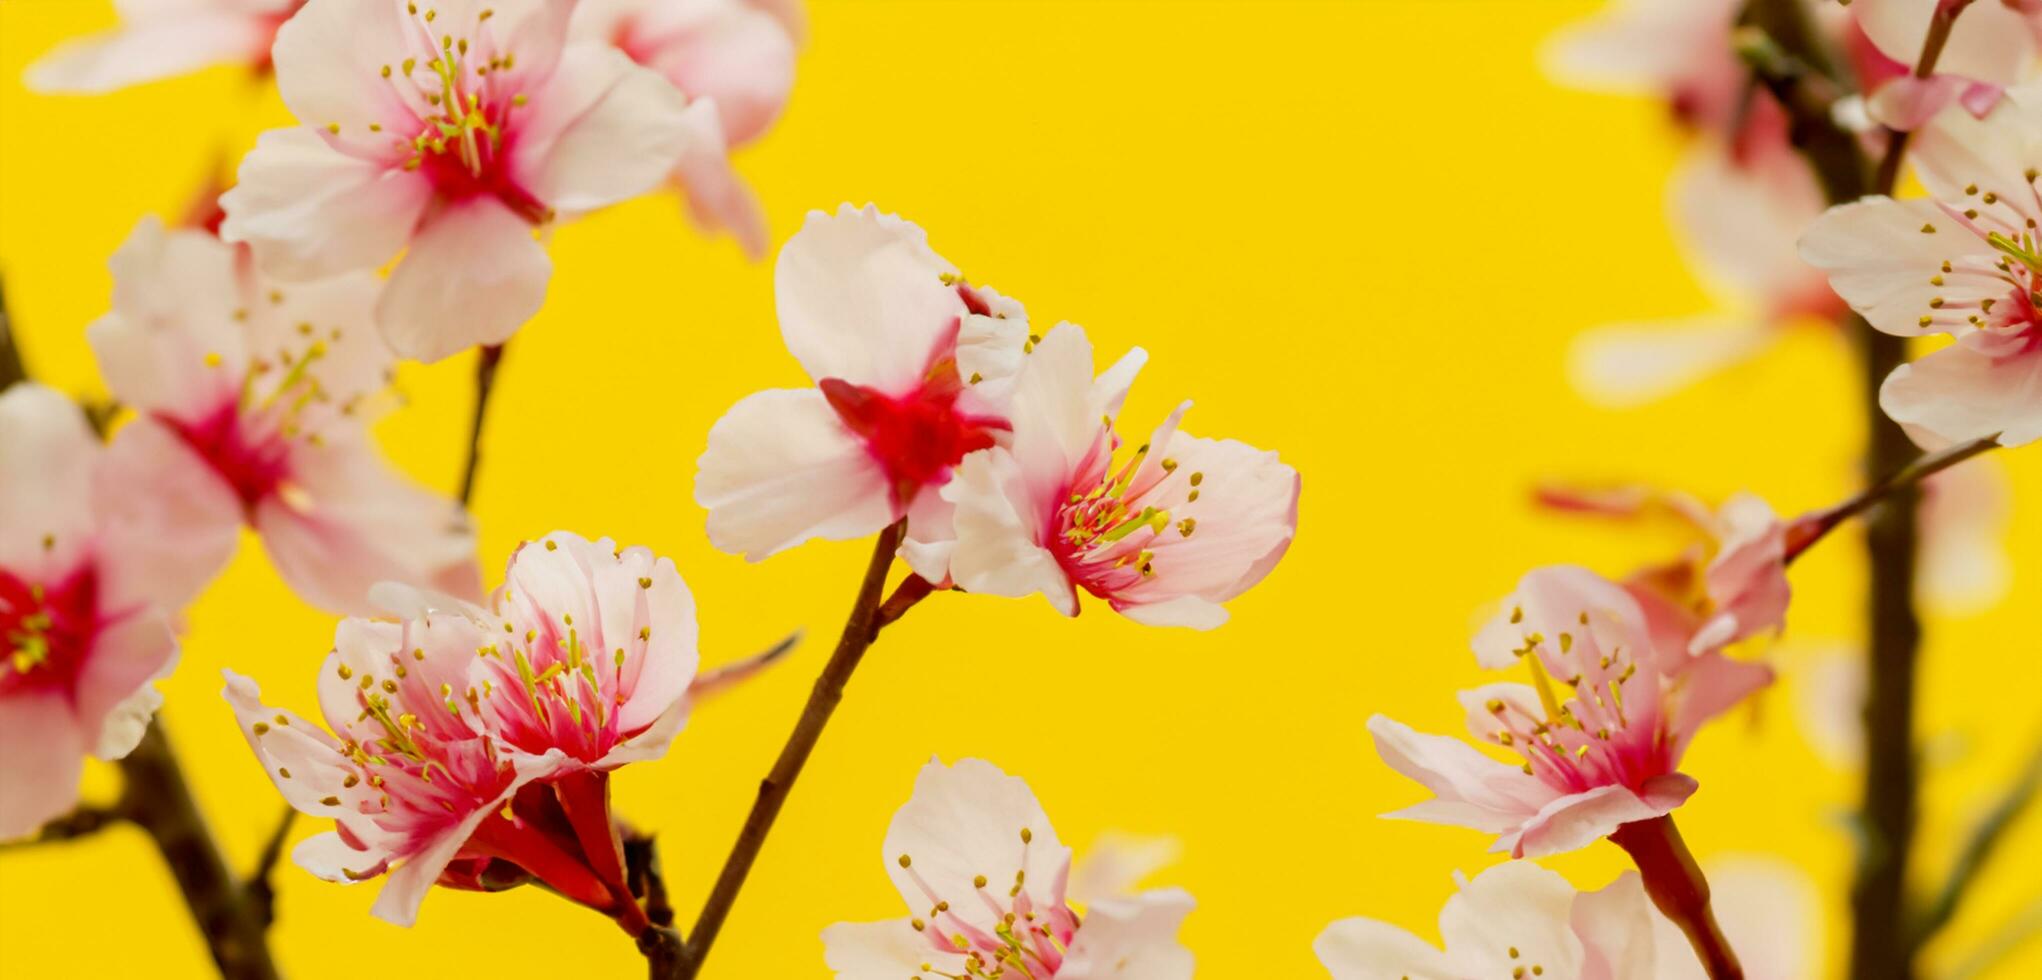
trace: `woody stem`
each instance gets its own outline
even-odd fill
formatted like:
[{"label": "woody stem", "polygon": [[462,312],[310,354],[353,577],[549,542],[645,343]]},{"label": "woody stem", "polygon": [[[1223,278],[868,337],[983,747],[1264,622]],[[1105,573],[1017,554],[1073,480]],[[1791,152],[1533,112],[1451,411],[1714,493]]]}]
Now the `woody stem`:
[{"label": "woody stem", "polygon": [[475,383],[475,396],[471,421],[468,451],[458,498],[464,508],[471,504],[481,461],[483,436],[487,411],[497,372],[503,356],[505,344],[482,346],[477,352]]}]

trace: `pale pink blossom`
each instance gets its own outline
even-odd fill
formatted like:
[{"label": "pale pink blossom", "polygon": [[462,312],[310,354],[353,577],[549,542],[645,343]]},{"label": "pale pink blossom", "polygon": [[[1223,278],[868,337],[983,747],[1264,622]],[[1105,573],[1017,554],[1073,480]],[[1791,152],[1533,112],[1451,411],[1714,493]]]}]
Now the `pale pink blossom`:
[{"label": "pale pink blossom", "polygon": [[1531,571],[1475,640],[1477,659],[1485,668],[1502,669],[1522,663],[1534,684],[1496,683],[1460,693],[1473,737],[1514,751],[1526,759],[1521,767],[1497,761],[1456,738],[1422,734],[1379,714],[1368,722],[1379,752],[1394,769],[1430,788],[1437,797],[1389,816],[1463,826],[1499,835],[1493,849],[1524,858],[1578,849],[1630,822],[1662,816],[1682,804],[1698,785],[1678,768],[1687,746],[1702,725],[1772,681],[1770,668],[1728,658],[1719,652],[1689,653],[1695,622],[1685,611],[1645,591],[1630,591],[1579,567],[1557,566]]},{"label": "pale pink blossom", "polygon": [[175,76],[217,65],[237,65],[258,73],[268,71],[272,43],[279,28],[305,0],[115,0],[122,26],[109,32],[67,42],[28,68],[25,80],[33,91],[94,94]]},{"label": "pale pink blossom", "polygon": [[[1114,609],[1142,623],[1210,628],[1226,621],[1224,603],[1261,581],[1281,559],[1295,534],[1300,481],[1297,472],[1272,453],[1235,441],[1191,437],[1178,429],[1189,402],[1182,403],[1131,455],[1114,459],[1123,442],[1113,427],[1125,395],[1147,355],[1137,348],[1095,379],[1092,346],[1081,327],[1062,323],[1031,348],[1015,382],[1012,444],[967,456],[941,495],[955,506],[953,544],[944,570],[966,591],[1017,597],[1039,592],[1065,615],[1077,615],[1080,589],[1103,599]],[[940,570],[909,555],[922,576],[939,581]]]},{"label": "pale pink blossom", "polygon": [[541,307],[552,264],[536,235],[564,221],[658,187],[690,147],[708,105],[693,106],[666,81],[601,41],[566,42],[572,0],[311,0],[279,31],[274,49],[279,89],[304,126],[267,132],[241,164],[238,185],[223,198],[223,238],[251,245],[264,272],[290,281],[378,268],[403,251],[375,311],[386,340],[401,356],[435,361],[472,345],[501,344]]},{"label": "pale pink blossom", "polygon": [[1563,82],[1580,88],[1655,95],[1663,99],[1676,119],[1686,125],[1727,138],[1742,117],[1745,100],[1752,96],[1747,81],[1748,73],[1737,57],[1731,36],[1742,4],[1737,0],[1614,0],[1598,16],[1565,29],[1548,46],[1545,59],[1550,73]]},{"label": "pale pink blossom", "polygon": [[1458,891],[1447,899],[1438,916],[1443,950],[1398,927],[1379,920],[1356,917],[1333,922],[1318,936],[1313,949],[1334,980],[1463,980],[1535,976],[1540,980],[1636,980],[1663,975],[1656,968],[1660,958],[1677,958],[1686,951],[1685,940],[1671,950],[1655,937],[1652,922],[1657,918],[1636,872],[1626,872],[1600,891],[1578,892],[1562,876],[1528,862],[1508,862],[1485,870],[1470,880],[1456,873]]},{"label": "pale pink blossom", "polygon": [[1828,273],[1833,288],[1878,330],[1904,337],[1948,334],[1954,342],[1894,371],[1879,392],[1882,409],[1926,448],[1997,435],[2002,445],[2020,445],[2042,436],[2042,320],[2033,298],[2042,257],[2034,222],[2042,217],[2035,181],[2042,158],[2042,121],[2030,99],[2009,97],[1981,121],[1958,108],[1943,112],[1919,134],[1914,159],[1928,198],[1903,200],[1875,197],[1833,208],[1811,227],[1802,241],[1802,257]]},{"label": "pale pink blossom", "polygon": [[1689,262],[1715,297],[1716,311],[1670,321],[1614,324],[1585,332],[1572,347],[1569,369],[1573,386],[1595,402],[1625,408],[1653,400],[1766,351],[1792,327],[1810,322],[1834,323],[1845,310],[1820,272],[1799,259],[1797,242],[1804,229],[1822,213],[1825,200],[1806,163],[1788,147],[1736,159],[1711,142],[1692,151],[1673,177],[1669,205],[1673,224],[1682,234]]},{"label": "pale pink blossom", "polygon": [[461,507],[408,481],[385,462],[366,427],[383,400],[393,359],[371,323],[379,284],[373,273],[359,272],[311,282],[277,283],[256,273],[246,253],[198,230],[166,231],[153,217],[142,222],[115,256],[113,310],[87,329],[104,377],[114,396],[138,414],[117,432],[115,444],[145,462],[151,486],[184,494],[192,564],[208,577],[229,560],[244,522],[258,532],[281,575],[307,602],[340,612],[366,611],[370,585],[387,578],[470,596],[479,595],[472,529]]},{"label": "pale pink blossom", "polygon": [[1897,64],[1901,70],[1875,73],[1865,86],[1868,110],[1875,121],[1898,130],[1914,130],[1953,103],[1976,115],[1983,115],[1996,103],[2004,89],[2034,77],[2042,45],[2042,6],[2026,0],[1986,0],[1962,6],[1929,78],[1913,76],[1938,7],[1951,7],[1949,0],[1861,0],[1848,8],[1877,53]]},{"label": "pale pink blossom", "polygon": [[0,632],[6,657],[0,664],[0,803],[0,840],[23,837],[76,805],[83,758],[117,759],[133,750],[162,699],[151,682],[169,672],[177,656],[169,617],[196,592],[205,572],[194,568],[182,507],[155,493],[175,494],[175,475],[152,475],[126,452],[103,448],[77,406],[52,389],[21,382],[0,395],[0,563]]},{"label": "pale pink blossom", "polygon": [[711,130],[693,141],[672,175],[686,197],[692,217],[706,230],[728,230],[752,258],[762,257],[768,244],[764,217],[756,197],[730,167],[726,151],[757,140],[780,115],[792,90],[800,11],[797,0],[779,4],[742,0],[582,0],[573,25],[574,36],[598,38],[613,44],[638,63],[657,72],[690,98],[712,104]]},{"label": "pale pink blossom", "polygon": [[1974,459],[1924,480],[1920,517],[1921,554],[1918,594],[1923,602],[1945,615],[1976,615],[1996,606],[2007,594],[2014,576],[2005,538],[2011,517],[2013,490],[2003,462],[1990,456]]},{"label": "pale pink blossom", "polygon": [[994,445],[1007,435],[1006,400],[1026,342],[1027,319],[1020,305],[984,287],[970,285],[929,246],[921,228],[869,206],[861,210],[845,204],[835,215],[811,211],[804,228],[783,247],[776,269],[775,290],[782,337],[815,386],[761,391],[738,402],[713,426],[699,464],[694,499],[708,510],[708,533],[716,547],[757,560],[812,538],[840,540],[869,536],[906,516],[911,534],[934,541],[947,536],[950,505],[936,493],[967,453]]},{"label": "pale pink blossom", "polygon": [[488,890],[533,880],[615,918],[634,935],[646,926],[625,882],[607,799],[607,773],[623,764],[659,756],[685,719],[697,662],[693,601],[670,561],[558,531],[515,552],[501,587],[486,608],[392,584],[377,591],[400,620],[344,620],[319,678],[320,707],[333,734],[262,704],[254,683],[230,672],[226,692],[249,743],[280,791],[300,812],[336,820],[337,830],[304,841],[293,855],[306,869],[329,881],[357,881],[390,874],[373,912],[391,922],[410,924],[431,884]]},{"label": "pale pink blossom", "polygon": [[[1098,980],[1109,977],[1167,980],[1192,976],[1193,956],[1175,938],[1179,925],[1194,903],[1182,889],[1159,889],[1130,894],[1068,895],[1072,851],[1061,844],[1045,813],[1024,782],[979,759],[962,759],[953,767],[934,760],[920,772],[911,800],[896,813],[885,839],[885,858],[891,879],[910,909],[909,917],[876,922],[838,923],[823,931],[827,963],[839,980],[895,980],[910,976],[1025,976],[1043,980]],[[1083,915],[1069,903],[1082,901]]]},{"label": "pale pink blossom", "polygon": [[[1402,929],[1382,921],[1355,917],[1335,922],[1320,934],[1313,948],[1334,980],[1475,980],[1515,977],[1561,980],[1702,980],[1706,974],[1684,935],[1651,905],[1636,872],[1626,872],[1601,890],[1580,893],[1561,876],[1528,862],[1510,862],[1488,868],[1470,880],[1456,874],[1459,890],[1447,899],[1438,919],[1444,951]],[[1783,862],[1757,857],[1710,862],[1707,872],[1719,921],[1749,980],[1790,980],[1810,976],[1815,947],[1807,939],[1821,927],[1809,882]]]}]

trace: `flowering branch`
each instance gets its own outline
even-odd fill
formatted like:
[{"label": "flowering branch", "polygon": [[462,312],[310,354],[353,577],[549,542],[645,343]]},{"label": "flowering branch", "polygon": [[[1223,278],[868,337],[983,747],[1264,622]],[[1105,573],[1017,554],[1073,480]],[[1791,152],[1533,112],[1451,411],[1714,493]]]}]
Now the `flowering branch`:
[{"label": "flowering branch", "polygon": [[223,977],[233,980],[274,980],[279,974],[270,956],[265,931],[267,923],[256,911],[209,833],[159,721],[152,723],[136,748],[119,762],[126,783],[119,812],[147,832],[163,855]]},{"label": "flowering branch", "polygon": [[1744,972],[1712,912],[1708,882],[1685,844],[1670,814],[1625,824],[1609,835],[1609,839],[1629,853],[1638,868],[1646,891],[1657,908],[1687,936],[1711,980],[1741,980]]},{"label": "flowering branch", "polygon": [[1985,816],[1961,850],[1947,878],[1908,935],[1908,948],[1917,952],[1953,918],[1964,896],[1985,866],[2010,827],[2042,791],[2042,748],[2038,748],[2029,758],[2016,782]]},{"label": "flowering branch", "polygon": [[497,372],[504,353],[505,344],[483,346],[478,349],[476,365],[475,398],[473,407],[468,451],[458,498],[464,508],[471,504],[480,462],[482,440],[487,410]]},{"label": "flowering branch", "polygon": [[1902,489],[1916,487],[1931,476],[1999,446],[1995,438],[1984,438],[1954,445],[1935,452],[1921,455],[1901,469],[1835,506],[1803,516],[1790,527],[1783,562],[1790,563],[1849,518],[1865,512]]},{"label": "flowering branch", "polygon": [[[1912,73],[1916,79],[1927,79],[1932,75],[1959,15],[1971,4],[1972,0],[1943,0],[1936,4],[1922,48]],[[1909,132],[1889,129],[1887,146],[1878,166],[1874,185],[1880,193],[1890,193],[1897,183],[1899,171],[1910,137]]]},{"label": "flowering branch", "polygon": [[897,618],[928,592],[925,581],[918,596],[910,584],[921,579],[911,576],[894,595],[901,601],[885,603],[893,612],[891,619],[881,619],[883,586],[906,530],[904,520],[894,523],[879,535],[858,595],[834,653],[818,677],[795,728],[760,787],[756,801],[691,932],[683,957],[662,974],[655,958],[653,980],[692,980],[705,960],[788,795],[841,698],[847,682],[884,624]]}]

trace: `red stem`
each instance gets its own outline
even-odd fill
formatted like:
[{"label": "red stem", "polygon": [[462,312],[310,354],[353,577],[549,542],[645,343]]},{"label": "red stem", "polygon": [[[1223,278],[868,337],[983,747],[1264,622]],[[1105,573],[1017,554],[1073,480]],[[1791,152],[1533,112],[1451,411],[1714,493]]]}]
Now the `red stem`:
[{"label": "red stem", "polygon": [[1711,910],[1709,884],[1684,842],[1670,814],[1623,825],[1608,838],[1630,854],[1640,873],[1645,889],[1657,908],[1687,936],[1711,980],[1740,980],[1745,974]]}]

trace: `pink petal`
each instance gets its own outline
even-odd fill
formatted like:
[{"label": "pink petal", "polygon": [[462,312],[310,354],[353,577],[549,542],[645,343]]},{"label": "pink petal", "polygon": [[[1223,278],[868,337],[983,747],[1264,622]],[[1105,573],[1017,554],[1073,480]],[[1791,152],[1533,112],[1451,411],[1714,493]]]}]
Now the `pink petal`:
[{"label": "pink petal", "polygon": [[219,232],[224,241],[249,243],[263,271],[284,280],[312,279],[383,265],[405,245],[432,194],[430,182],[423,176],[338,152],[312,130],[300,128],[267,131],[242,161],[236,186],[220,197],[226,215]]},{"label": "pink petal", "polygon": [[1930,302],[1940,296],[1951,304],[2003,298],[2006,286],[1984,276],[1953,277],[1940,287],[1930,282],[1944,262],[1982,267],[1999,260],[1998,254],[1947,216],[1932,200],[1917,199],[1903,201],[1874,197],[1830,209],[1811,227],[1800,243],[1803,260],[1827,272],[1834,289],[1875,327],[1886,333],[1909,337],[1933,331],[1920,325],[1920,318],[1931,310]]},{"label": "pink petal", "polygon": [[1392,977],[1420,980],[1453,980],[1456,976],[1445,955],[1406,930],[1377,920],[1356,917],[1334,921],[1314,941],[1313,950],[1333,980],[1387,980]]},{"label": "pink petal", "polygon": [[1379,714],[1369,719],[1368,727],[1380,756],[1393,769],[1431,790],[1438,798],[1384,816],[1395,819],[1408,819],[1466,827],[1491,833],[1513,832],[1559,795],[1536,777],[1481,753],[1459,739],[1421,733]]},{"label": "pink petal", "polygon": [[65,43],[29,67],[24,79],[29,90],[41,93],[101,94],[136,84],[172,77],[217,64],[237,63],[251,68],[265,59],[272,35],[260,17],[232,11],[182,10],[171,16],[161,16],[130,23],[117,30]]},{"label": "pink petal", "polygon": [[480,198],[452,205],[427,219],[392,275],[376,311],[385,341],[402,357],[435,362],[471,346],[503,343],[537,312],[543,303],[553,264],[528,223],[494,199]]},{"label": "pink petal", "polygon": [[71,570],[86,557],[95,530],[90,489],[100,447],[77,405],[54,390],[32,383],[18,383],[0,394],[0,514],[6,514],[5,530],[0,530],[0,567],[30,578],[57,577]]},{"label": "pink petal", "polygon": [[861,210],[846,204],[834,214],[811,211],[802,229],[782,248],[775,270],[775,296],[783,337],[789,349],[813,379],[836,378],[891,394],[918,384],[936,344],[966,312],[964,302],[946,281],[958,271],[930,249],[921,228],[869,205]]},{"label": "pink petal", "polygon": [[0,841],[32,836],[43,824],[71,809],[77,803],[80,775],[88,741],[62,692],[54,688],[14,693],[0,699],[0,744],[11,747],[0,755]]},{"label": "pink petal", "polygon": [[1922,443],[1916,428],[1932,435],[1939,445],[1998,435],[2001,446],[2020,446],[2042,437],[2042,348],[2002,357],[1981,354],[1958,342],[1898,368],[1885,380],[1880,393],[1880,406]]},{"label": "pink petal", "polygon": [[1139,977],[1145,980],[1190,980],[1194,971],[1194,956],[1177,938],[1178,929],[1195,904],[1189,893],[1174,888],[1145,892],[1136,896],[1095,901],[1091,905],[1058,973],[1078,978]]},{"label": "pink petal", "polygon": [[696,502],[709,510],[708,533],[717,548],[756,560],[815,537],[844,541],[874,534],[896,519],[885,473],[844,426],[818,390],[804,389],[759,391],[735,404],[712,428],[698,468],[694,494]]},{"label": "pink petal", "polygon": [[622,52],[603,44],[583,43],[568,47],[547,86],[531,96],[511,167],[521,183],[538,199],[570,216],[634,197],[660,185],[700,134],[688,124],[686,98],[658,75],[633,64]]},{"label": "pink petal", "polygon": [[117,432],[94,479],[93,498],[102,518],[109,547],[100,564],[109,603],[117,607],[136,602],[151,602],[173,612],[198,595],[230,561],[239,543],[243,506],[231,487],[169,428],[152,417],[138,417]]},{"label": "pink petal", "polygon": [[1612,832],[1623,824],[1660,816],[1680,805],[1696,789],[1696,783],[1684,774],[1674,773],[1649,780],[1643,795],[1621,785],[1604,785],[1554,800],[1526,823],[1512,850],[1513,858],[1540,857],[1577,850]]}]

